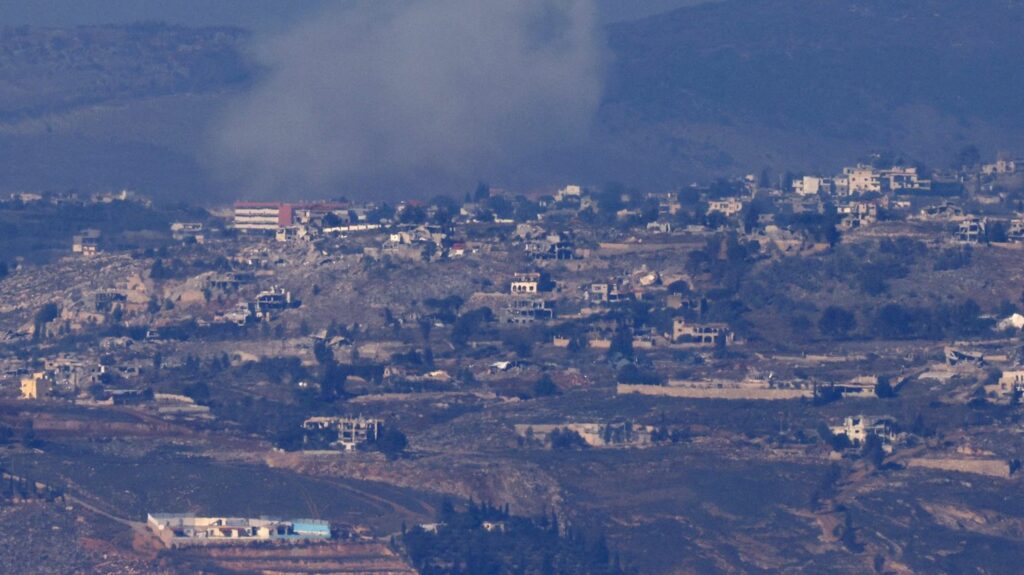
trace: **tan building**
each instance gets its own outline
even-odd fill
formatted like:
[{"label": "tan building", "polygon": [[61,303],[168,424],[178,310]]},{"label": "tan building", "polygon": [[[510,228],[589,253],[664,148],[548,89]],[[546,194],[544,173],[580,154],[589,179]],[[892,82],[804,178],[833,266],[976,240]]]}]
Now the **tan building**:
[{"label": "tan building", "polygon": [[792,183],[793,192],[799,195],[818,195],[821,191],[831,192],[832,183],[830,179],[811,176],[803,176],[802,178],[794,179]]},{"label": "tan building", "polygon": [[673,322],[673,341],[677,343],[691,343],[701,345],[708,345],[727,344],[734,342],[734,336],[726,324],[716,323],[706,323],[696,324],[687,322],[683,317],[676,317]]},{"label": "tan building", "polygon": [[1011,400],[1014,396],[1024,392],[1024,370],[1007,370],[1002,372],[1000,379],[996,383],[990,384],[985,386],[986,395],[1000,401],[1005,402]]},{"label": "tan building", "polygon": [[515,294],[536,294],[539,290],[539,284],[541,277],[539,273],[516,273],[513,278],[510,288],[510,293]]},{"label": "tan building", "polygon": [[36,372],[30,376],[21,379],[21,399],[37,399],[51,395],[53,388],[53,381],[43,372]]}]

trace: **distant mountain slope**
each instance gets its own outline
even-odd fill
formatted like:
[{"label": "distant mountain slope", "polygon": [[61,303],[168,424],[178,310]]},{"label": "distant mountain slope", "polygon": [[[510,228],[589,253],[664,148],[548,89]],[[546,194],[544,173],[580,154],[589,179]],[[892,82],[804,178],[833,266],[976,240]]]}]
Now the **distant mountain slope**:
[{"label": "distant mountain slope", "polygon": [[[1024,155],[1024,2],[1012,0],[722,0],[609,26],[609,82],[589,142],[530,160],[507,174],[471,174],[508,187],[526,187],[576,181],[599,184],[615,180],[647,188],[675,187],[701,178],[757,171],[762,168],[830,171],[873,150],[892,150],[932,165],[945,165],[960,146],[975,142],[987,155],[1003,149]],[[0,28],[0,192],[23,189],[110,188],[132,186],[161,197],[219,198],[245,194],[245,190],[221,190],[204,163],[216,117],[259,75],[246,56],[247,32],[232,28],[191,28],[149,24],[58,29]]]},{"label": "distant mountain slope", "polygon": [[249,77],[250,70],[237,49],[248,33],[235,28],[210,28],[196,29],[158,24],[137,24],[125,26],[104,26],[63,29],[21,27],[0,29],[0,118],[8,120],[53,113],[91,104],[171,94],[205,92],[240,84]]},{"label": "distant mountain slope", "polygon": [[605,103],[605,123],[638,140],[649,142],[645,150],[656,155],[674,143],[684,150],[698,140],[705,153],[680,162],[697,172],[733,167],[721,154],[736,155],[737,163],[772,160],[779,166],[788,156],[794,164],[835,163],[851,150],[890,146],[934,162],[951,154],[945,148],[963,139],[984,138],[988,148],[1020,145],[1024,113],[1024,3],[1009,0],[726,0],[610,27],[608,40],[615,59]]},{"label": "distant mountain slope", "polygon": [[210,123],[231,95],[245,89],[254,71],[240,48],[249,35],[241,29],[220,27],[196,29],[158,24],[140,24],[123,26],[91,26],[61,29],[26,27],[0,29],[0,192],[79,189],[86,192],[127,187],[167,199],[199,199],[217,191],[202,163]]}]

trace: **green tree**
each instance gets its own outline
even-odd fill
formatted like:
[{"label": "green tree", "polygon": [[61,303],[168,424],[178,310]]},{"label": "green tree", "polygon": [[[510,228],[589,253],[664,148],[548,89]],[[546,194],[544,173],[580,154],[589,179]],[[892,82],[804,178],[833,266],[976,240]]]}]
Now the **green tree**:
[{"label": "green tree", "polygon": [[389,459],[395,459],[404,455],[407,445],[407,436],[396,427],[388,425],[383,430],[379,438],[374,443],[374,447]]},{"label": "green tree", "polygon": [[536,397],[544,397],[556,395],[561,392],[555,383],[549,375],[545,374],[533,385],[533,395]]},{"label": "green tree", "polygon": [[824,336],[836,339],[845,339],[856,326],[856,320],[853,313],[839,306],[829,306],[823,312],[819,320],[818,325],[819,330]]}]

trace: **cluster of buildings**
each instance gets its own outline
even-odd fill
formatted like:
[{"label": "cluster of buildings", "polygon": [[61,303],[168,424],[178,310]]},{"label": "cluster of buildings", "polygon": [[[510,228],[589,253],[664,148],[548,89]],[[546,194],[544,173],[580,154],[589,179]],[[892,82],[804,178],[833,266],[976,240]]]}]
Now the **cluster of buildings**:
[{"label": "cluster of buildings", "polygon": [[920,174],[917,167],[909,166],[895,166],[884,168],[879,168],[869,165],[859,164],[855,166],[843,168],[842,173],[833,177],[803,176],[793,181],[792,185],[794,193],[805,196],[822,194],[844,196],[870,194],[903,193],[928,193],[931,189],[932,183],[930,179]]}]

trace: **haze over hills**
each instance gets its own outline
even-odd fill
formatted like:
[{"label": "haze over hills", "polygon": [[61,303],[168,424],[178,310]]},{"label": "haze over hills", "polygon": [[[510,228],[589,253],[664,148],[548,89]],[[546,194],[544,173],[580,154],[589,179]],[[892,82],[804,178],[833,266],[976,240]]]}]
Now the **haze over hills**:
[{"label": "haze over hills", "polygon": [[[610,24],[605,30],[609,56],[603,96],[586,139],[507,163],[492,171],[421,183],[425,195],[447,190],[459,195],[477,178],[511,187],[551,186],[570,180],[598,184],[614,180],[645,187],[676,187],[698,178],[770,168],[831,170],[873,150],[892,150],[931,165],[944,165],[960,146],[976,142],[984,153],[1024,150],[1024,70],[1006,62],[1024,62],[1024,44],[1019,40],[1024,8],[1019,2],[984,0],[968,3],[951,0],[731,0],[678,9],[639,20]],[[208,156],[220,117],[261,78],[248,33],[238,29],[139,25],[56,29],[9,28],[0,38],[0,170],[0,189],[137,188],[165,198],[227,198],[248,193],[216,181]],[[336,193],[387,195],[387,191],[337,182]]]},{"label": "haze over hills", "polygon": [[932,164],[945,164],[954,150],[968,141],[986,142],[987,146],[1020,150],[1024,115],[1024,70],[1006,62],[1024,62],[1024,44],[1018,37],[1024,23],[1024,4],[995,0],[964,3],[953,0],[792,0],[784,1],[753,0],[709,4],[610,27],[609,42],[615,58],[601,123],[626,139],[641,157],[651,153],[680,173],[751,169],[760,164],[778,167],[832,168],[871,149],[892,149]]}]

